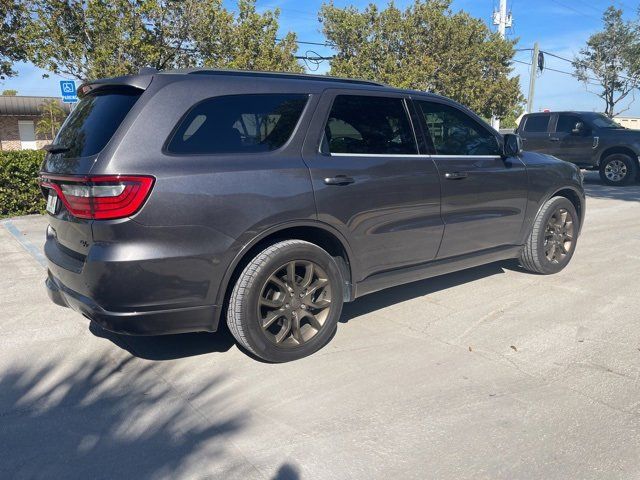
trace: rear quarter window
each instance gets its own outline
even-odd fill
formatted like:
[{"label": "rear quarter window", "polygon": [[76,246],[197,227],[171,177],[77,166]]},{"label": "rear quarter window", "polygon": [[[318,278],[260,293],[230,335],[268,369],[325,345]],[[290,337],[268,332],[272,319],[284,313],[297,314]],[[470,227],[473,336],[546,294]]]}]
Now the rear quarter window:
[{"label": "rear quarter window", "polygon": [[65,148],[58,153],[64,158],[75,158],[91,156],[97,154],[104,148],[142,93],[142,91],[137,89],[124,88],[116,90],[99,91],[82,98],[62,126],[53,144]]},{"label": "rear quarter window", "polygon": [[546,133],[548,130],[548,128],[550,117],[549,115],[535,115],[527,117],[524,126],[524,132],[535,133]]},{"label": "rear quarter window", "polygon": [[214,97],[203,101],[194,106],[179,123],[168,143],[166,150],[171,153],[178,154],[254,153],[272,151],[282,147],[290,138],[299,120],[308,99],[307,94],[251,94]]}]

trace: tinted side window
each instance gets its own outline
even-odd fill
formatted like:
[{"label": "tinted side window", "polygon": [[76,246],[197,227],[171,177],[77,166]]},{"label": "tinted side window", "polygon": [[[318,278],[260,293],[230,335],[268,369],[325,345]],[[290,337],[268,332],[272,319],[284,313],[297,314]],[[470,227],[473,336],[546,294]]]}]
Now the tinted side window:
[{"label": "tinted side window", "polygon": [[256,94],[252,95],[235,95],[210,98],[196,105],[183,119],[176,130],[167,148],[168,152],[183,154],[248,153],[269,151],[277,149],[284,145],[290,137],[299,119],[308,99],[308,95],[294,94]]},{"label": "tinted side window", "polygon": [[325,129],[324,149],[328,149],[330,153],[391,154],[417,154],[417,148],[415,140],[402,99],[370,96],[340,95],[335,98]]},{"label": "tinted side window", "polygon": [[437,154],[444,155],[500,155],[500,149],[497,139],[493,134],[479,124],[473,119],[458,109],[442,104],[424,101],[418,101],[417,103],[424,117]]},{"label": "tinted side window", "polygon": [[582,121],[577,115],[560,114],[558,120],[556,128],[556,132],[568,133],[572,133],[572,131],[575,127],[577,123]]},{"label": "tinted side window", "polygon": [[142,93],[142,90],[130,89],[121,89],[93,93],[83,97],[64,123],[53,143],[68,148],[60,154],[63,158],[72,158],[92,156],[100,152],[106,145]]},{"label": "tinted side window", "polygon": [[524,132],[537,133],[547,133],[550,116],[548,115],[536,115],[527,117],[524,127]]}]

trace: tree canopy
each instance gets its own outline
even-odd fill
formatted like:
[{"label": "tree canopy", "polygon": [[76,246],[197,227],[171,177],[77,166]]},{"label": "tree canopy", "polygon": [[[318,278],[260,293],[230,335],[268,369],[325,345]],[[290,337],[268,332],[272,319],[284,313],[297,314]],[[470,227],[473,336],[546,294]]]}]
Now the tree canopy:
[{"label": "tree canopy", "polygon": [[12,76],[16,73],[12,67],[14,62],[26,59],[26,53],[24,40],[22,37],[24,26],[29,22],[29,18],[25,4],[19,0],[0,0],[0,80],[8,76]]},{"label": "tree canopy", "polygon": [[502,118],[515,111],[522,101],[518,77],[511,76],[515,41],[502,39],[498,34],[491,31],[484,22],[462,11],[453,14],[449,0],[415,0],[413,4],[401,10],[391,1],[382,9],[371,3],[362,11],[353,6],[342,8],[335,6],[332,2],[322,5],[319,16],[327,41],[335,44],[337,54],[331,62],[330,74],[334,75],[372,79],[397,87],[424,90],[448,96],[469,107],[485,117],[495,115]]},{"label": "tree canopy", "polygon": [[199,10],[192,28],[192,42],[198,57],[198,65],[209,67],[279,71],[302,72],[303,68],[295,58],[297,48],[296,35],[291,32],[284,35],[282,39],[278,39],[279,10],[267,10],[262,13],[256,11],[255,0],[237,0],[238,11],[236,15],[222,7],[222,0],[214,0],[206,2],[196,2]]},{"label": "tree canopy", "polygon": [[163,69],[200,66],[299,71],[301,67],[294,57],[297,47],[295,34],[287,33],[281,42],[277,38],[279,10],[268,10],[260,14],[256,11],[255,0],[237,0],[238,13],[225,9],[221,0],[81,0],[27,0],[33,19],[28,28],[30,59],[35,65],[55,73],[68,75],[83,80],[134,73],[147,66]]},{"label": "tree canopy", "polygon": [[588,40],[586,45],[575,58],[573,64],[577,77],[588,85],[595,81],[602,88],[599,92],[593,92],[605,101],[605,114],[612,117],[624,111],[616,110],[617,105],[635,91],[640,85],[640,19],[635,22],[623,20],[623,11],[611,6],[603,13],[603,30],[591,36]]}]

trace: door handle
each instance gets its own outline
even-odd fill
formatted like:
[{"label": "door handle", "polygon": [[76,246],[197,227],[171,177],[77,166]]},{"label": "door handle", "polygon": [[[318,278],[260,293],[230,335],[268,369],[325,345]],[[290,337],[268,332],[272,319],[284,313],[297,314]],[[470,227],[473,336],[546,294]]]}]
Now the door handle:
[{"label": "door handle", "polygon": [[328,177],[324,178],[324,183],[327,185],[343,186],[355,183],[355,179],[352,178],[345,175],[338,175],[334,177]]},{"label": "door handle", "polygon": [[451,180],[455,180],[464,179],[468,177],[468,173],[466,172],[445,172],[444,176],[446,177],[444,178]]},{"label": "door handle", "polygon": [[559,142],[560,140],[559,138],[555,137],[551,137],[549,140],[552,142]]}]

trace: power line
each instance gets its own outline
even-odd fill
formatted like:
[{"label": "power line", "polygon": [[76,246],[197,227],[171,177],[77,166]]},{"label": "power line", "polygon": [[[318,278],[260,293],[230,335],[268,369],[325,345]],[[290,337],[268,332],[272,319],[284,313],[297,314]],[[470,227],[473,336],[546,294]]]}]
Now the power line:
[{"label": "power line", "polygon": [[[574,73],[548,67],[545,66],[544,69],[545,71],[549,71],[562,74],[576,78],[580,78]],[[529,62],[524,61],[515,59],[511,60],[515,63],[523,64],[524,65],[530,66],[533,65]],[[597,79],[591,77],[587,77],[587,80],[597,81]],[[585,82],[594,85],[599,85],[599,83],[587,82]]]},{"label": "power line", "polygon": [[[334,43],[330,42],[319,42],[303,41],[295,39],[297,44],[310,45],[319,46],[332,47],[334,48],[338,46]],[[284,40],[285,39],[279,38],[274,39],[278,42],[283,42]]]},{"label": "power line", "polygon": [[331,60],[336,56],[321,56],[316,52],[312,50],[307,50],[304,56],[295,56],[295,58],[304,62],[309,71],[317,71],[323,61]]},{"label": "power line", "polygon": [[[544,54],[572,64],[573,66],[574,61],[565,57],[552,53],[553,52],[542,51]],[[628,81],[634,82],[635,80],[632,79],[628,77],[622,75],[618,75],[618,78]],[[598,81],[598,80],[594,78],[589,79],[594,80]]]},{"label": "power line", "polygon": [[561,56],[547,51],[541,51],[546,55],[548,55],[555,58],[571,63],[573,63],[573,60]]},{"label": "power line", "polygon": [[592,18],[600,19],[599,17],[595,17],[594,15],[586,13],[571,6],[563,3],[557,0],[550,0],[554,3],[568,10],[570,10],[581,15]]},{"label": "power line", "polygon": [[599,7],[594,7],[596,6],[591,5],[587,2],[582,4],[584,5],[584,6],[599,13],[603,12],[602,11]]},{"label": "power line", "polygon": [[318,15],[316,14],[312,14],[307,11],[300,10],[287,7],[283,8],[284,7],[276,7],[279,11],[280,9],[281,14],[285,14],[289,13],[308,18],[312,18],[316,20],[318,19]]}]

